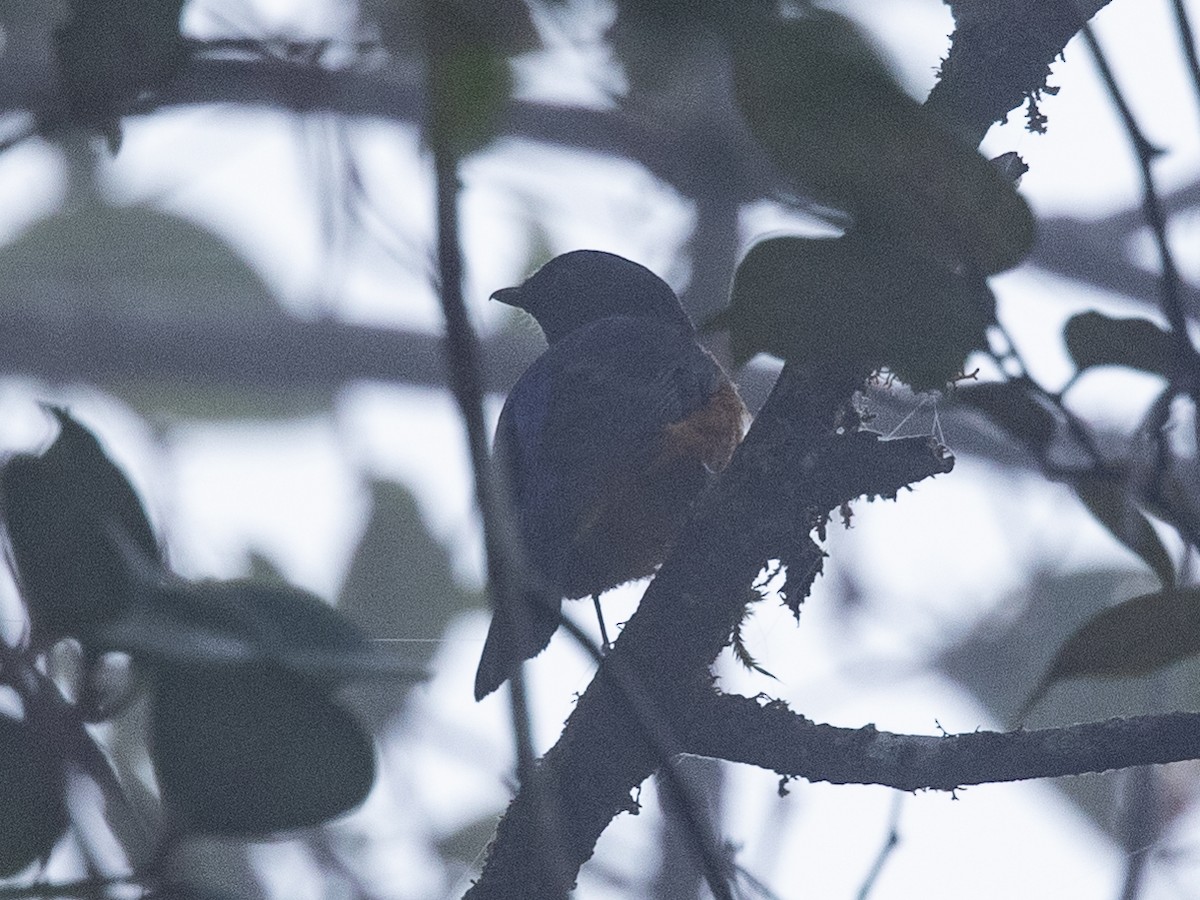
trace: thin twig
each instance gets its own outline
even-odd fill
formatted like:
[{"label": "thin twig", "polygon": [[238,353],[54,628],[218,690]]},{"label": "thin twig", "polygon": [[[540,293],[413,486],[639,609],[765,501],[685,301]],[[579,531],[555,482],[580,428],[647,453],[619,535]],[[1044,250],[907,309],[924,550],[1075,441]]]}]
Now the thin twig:
[{"label": "thin twig", "polygon": [[[495,482],[483,407],[482,356],[478,339],[467,313],[462,284],[462,263],[457,206],[459,189],[458,162],[454,152],[435,137],[432,141],[436,197],[438,290],[445,322],[450,385],[466,429],[469,453],[475,477],[476,496],[484,526],[490,590],[493,594],[493,609],[498,611],[518,608],[509,598],[516,597],[518,576],[509,564],[514,554],[505,551],[503,536],[512,532],[502,524],[501,492]],[[525,698],[513,696],[513,724],[518,753],[518,774],[523,779],[533,768],[531,729]],[[513,682],[511,690],[522,691],[522,684]]]},{"label": "thin twig", "polygon": [[[503,522],[502,493],[496,483],[484,420],[481,354],[478,339],[467,314],[462,288],[462,266],[457,207],[459,186],[456,156],[435,139],[432,146],[435,178],[439,294],[445,320],[450,382],[467,434],[469,452],[475,477],[476,497],[483,523],[487,550],[488,584],[495,616],[522,609],[518,603],[520,573],[511,565],[516,551],[508,552],[505,538],[513,532]],[[553,810],[545,795],[546,786],[535,774],[532,730],[523,678],[518,676],[509,680],[511,720],[516,747],[518,777],[522,789],[537,792],[544,864],[554,870],[551,880],[565,897],[571,880],[562,871],[562,854],[557,851],[556,835],[561,832],[552,820]]]},{"label": "thin twig", "polygon": [[1196,92],[1198,104],[1200,101],[1200,56],[1198,56],[1194,35],[1190,23],[1184,0],[1173,0],[1173,8],[1180,40],[1188,66],[1189,72],[1193,82],[1193,87]]},{"label": "thin twig", "polygon": [[888,830],[884,841],[863,882],[857,895],[857,900],[867,900],[887,862],[900,842],[899,826],[900,818],[906,795],[896,790],[893,794],[888,823]]},{"label": "thin twig", "polygon": [[[1029,368],[1018,346],[1006,328],[1000,323],[992,324],[1007,343],[1007,353],[1002,355],[994,353],[990,354],[993,360],[1003,372],[1005,359],[1013,360],[1022,371],[1016,376],[1009,376],[1009,380],[1035,392],[1043,400],[1057,410],[1073,439],[1089,458],[1097,472],[1109,472],[1111,467],[1104,457],[1094,439],[1081,420],[1065,405],[1064,396],[1066,389],[1056,392],[1049,391],[1029,375]],[[1038,459],[1047,475],[1054,476],[1057,471],[1046,453],[1036,451],[1034,447],[1029,448],[1033,456]]]},{"label": "thin twig", "polygon": [[[1142,186],[1144,215],[1154,237],[1160,260],[1159,294],[1161,307],[1170,327],[1173,340],[1174,357],[1169,386],[1155,406],[1155,414],[1148,419],[1148,436],[1161,446],[1171,400],[1177,393],[1186,393],[1196,405],[1200,405],[1200,385],[1196,374],[1200,369],[1200,358],[1189,338],[1186,318],[1181,299],[1181,280],[1168,240],[1166,218],[1153,176],[1152,163],[1160,151],[1152,145],[1141,130],[1119,86],[1091,26],[1084,26],[1082,33],[1102,79],[1118,112],[1136,155]],[[1200,92],[1200,68],[1196,61],[1196,52],[1186,14],[1177,2],[1176,10],[1186,54]],[[1162,501],[1167,493],[1161,487],[1166,468],[1159,464],[1153,482],[1144,493]],[[1197,536],[1194,528],[1171,521],[1185,542],[1195,545]]]},{"label": "thin twig", "polygon": [[599,627],[601,638],[601,647],[605,652],[611,647],[611,643],[608,634],[602,608],[600,602],[599,593],[592,595],[593,604]]},{"label": "thin twig", "polygon": [[1152,145],[1141,130],[1120,88],[1090,25],[1085,25],[1081,32],[1125,128],[1136,155],[1143,191],[1143,211],[1154,238],[1160,256],[1160,304],[1175,337],[1179,364],[1194,358],[1195,353],[1187,337],[1186,319],[1180,299],[1180,277],[1167,239],[1165,214],[1154,181],[1152,170],[1152,161],[1161,151]]}]

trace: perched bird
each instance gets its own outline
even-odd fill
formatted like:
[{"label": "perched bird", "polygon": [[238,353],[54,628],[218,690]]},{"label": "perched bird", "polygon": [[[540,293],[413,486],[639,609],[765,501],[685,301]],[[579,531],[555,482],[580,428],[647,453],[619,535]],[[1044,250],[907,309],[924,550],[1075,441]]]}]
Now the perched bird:
[{"label": "perched bird", "polygon": [[742,435],[746,411],[736,389],[715,359],[698,343],[691,323],[670,286],[645,267],[610,253],[582,249],[555,257],[518,287],[497,291],[492,298],[531,313],[541,326],[550,346],[518,379],[500,414],[495,443],[496,460],[507,479],[534,584],[518,610],[500,608],[494,613],[476,677],[475,696],[479,700],[500,686],[523,662],[544,650],[557,627],[559,601],[597,595],[617,585],[652,574],[666,555],[700,490],[728,463]]}]

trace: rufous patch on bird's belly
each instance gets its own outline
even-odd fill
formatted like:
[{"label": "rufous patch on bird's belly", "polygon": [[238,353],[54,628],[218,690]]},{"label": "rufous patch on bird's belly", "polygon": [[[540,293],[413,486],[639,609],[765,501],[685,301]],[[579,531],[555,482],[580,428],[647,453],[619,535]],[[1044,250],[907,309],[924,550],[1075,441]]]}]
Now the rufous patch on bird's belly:
[{"label": "rufous patch on bird's belly", "polygon": [[725,468],[742,436],[746,410],[734,386],[727,382],[693,415],[664,427],[656,454],[640,471],[626,471],[609,486],[597,507],[581,522],[572,544],[574,557],[564,591],[569,598],[599,593],[634,579],[650,575],[661,564],[689,514],[693,502],[714,473]]},{"label": "rufous patch on bird's belly", "polygon": [[742,437],[747,410],[734,385],[727,380],[704,406],[688,417],[665,427],[662,455],[700,460],[710,472],[719,472],[725,468]]}]

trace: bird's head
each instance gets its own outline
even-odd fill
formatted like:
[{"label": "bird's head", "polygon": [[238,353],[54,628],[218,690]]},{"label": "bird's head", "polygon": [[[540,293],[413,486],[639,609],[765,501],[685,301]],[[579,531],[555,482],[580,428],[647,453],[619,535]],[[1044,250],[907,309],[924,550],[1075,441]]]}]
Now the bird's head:
[{"label": "bird's head", "polygon": [[523,310],[534,316],[551,343],[580,327],[596,320],[616,316],[642,317],[675,324],[691,330],[691,323],[670,286],[646,267],[614,254],[592,250],[578,250],[554,257],[519,286],[497,290],[491,298]]}]

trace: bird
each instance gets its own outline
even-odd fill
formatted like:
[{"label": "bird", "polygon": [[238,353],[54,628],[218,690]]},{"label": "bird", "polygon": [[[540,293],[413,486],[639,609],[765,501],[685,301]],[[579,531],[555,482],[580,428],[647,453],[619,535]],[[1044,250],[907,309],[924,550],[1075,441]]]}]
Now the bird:
[{"label": "bird", "polygon": [[490,694],[548,645],[559,623],[562,599],[594,598],[614,587],[652,574],[665,558],[700,492],[729,462],[742,437],[747,413],[736,387],[714,357],[698,341],[692,323],[670,286],[646,267],[618,255],[596,250],[576,250],[551,259],[520,285],[495,291],[491,298],[532,314],[546,337],[548,348],[524,371],[508,395],[497,424],[493,457],[510,497],[528,571],[528,588],[494,611],[473,686],[477,701]]}]

